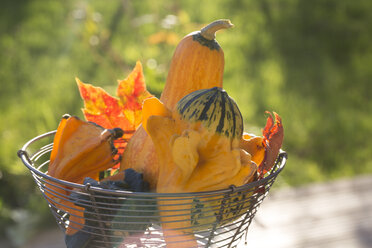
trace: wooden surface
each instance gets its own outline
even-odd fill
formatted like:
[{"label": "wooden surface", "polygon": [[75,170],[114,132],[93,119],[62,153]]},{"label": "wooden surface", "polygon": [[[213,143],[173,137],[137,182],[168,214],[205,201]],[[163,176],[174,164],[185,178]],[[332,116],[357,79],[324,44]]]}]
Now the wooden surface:
[{"label": "wooden surface", "polygon": [[[243,241],[239,248],[306,248],[372,248],[372,176],[363,176],[348,180],[342,180],[320,184],[314,184],[299,188],[271,191],[261,206],[249,230],[247,237],[247,246]],[[26,244],[23,248],[65,248],[62,231],[56,229],[48,232],[42,233]]]},{"label": "wooden surface", "polygon": [[272,247],[279,248],[283,247],[300,248],[320,247],[329,248],[372,248],[372,176],[362,176],[349,180],[341,180],[334,182],[310,185],[301,188],[280,190],[276,192],[272,190],[261,206],[249,230],[247,237],[247,245],[241,247],[263,248]]}]

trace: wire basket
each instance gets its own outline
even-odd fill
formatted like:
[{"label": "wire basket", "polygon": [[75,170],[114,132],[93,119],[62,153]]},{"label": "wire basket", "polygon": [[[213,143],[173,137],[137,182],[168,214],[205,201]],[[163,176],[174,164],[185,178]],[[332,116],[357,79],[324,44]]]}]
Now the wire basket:
[{"label": "wire basket", "polygon": [[[284,151],[281,151],[272,170],[264,178],[240,187],[233,186],[223,190],[188,193],[166,193],[134,192],[105,189],[89,184],[78,184],[54,178],[48,175],[49,158],[53,145],[54,131],[36,137],[27,142],[18,153],[21,160],[30,171],[37,185],[48,204],[60,228],[67,233],[72,230],[78,231],[89,238],[89,247],[189,247],[187,237],[192,236],[198,247],[237,247],[246,233],[258,209],[278,175],[285,166],[287,155]],[[165,242],[165,236],[161,226],[166,223],[181,222],[180,228],[176,232],[185,234],[184,239],[180,238],[175,234],[172,240]],[[66,194],[60,194],[62,188]]]}]

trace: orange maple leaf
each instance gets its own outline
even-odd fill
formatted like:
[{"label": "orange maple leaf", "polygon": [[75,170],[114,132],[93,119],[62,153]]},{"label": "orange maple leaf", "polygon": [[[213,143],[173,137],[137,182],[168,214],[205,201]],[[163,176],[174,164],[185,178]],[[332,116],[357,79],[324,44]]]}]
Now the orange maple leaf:
[{"label": "orange maple leaf", "polygon": [[100,87],[96,87],[92,85],[83,83],[77,77],[76,79],[81,96],[84,101],[84,107],[82,110],[87,121],[91,121],[107,129],[118,127],[128,133],[134,131],[141,124],[142,118],[142,103],[144,99],[153,96],[146,90],[146,86],[141,63],[137,62],[135,67],[126,79],[122,80],[118,80],[117,97],[112,96]]}]

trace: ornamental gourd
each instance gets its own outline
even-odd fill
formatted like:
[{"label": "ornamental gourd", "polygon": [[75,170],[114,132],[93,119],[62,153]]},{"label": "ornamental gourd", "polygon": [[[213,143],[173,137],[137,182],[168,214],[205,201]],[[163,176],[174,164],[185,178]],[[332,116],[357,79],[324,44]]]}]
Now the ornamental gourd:
[{"label": "ornamental gourd", "polygon": [[[222,87],[224,64],[224,52],[215,39],[215,33],[219,30],[229,28],[233,26],[229,20],[216,20],[199,31],[191,33],[183,38],[178,45],[174,53],[170,66],[165,86],[160,99],[169,110],[173,110],[177,102],[184,96],[196,90],[214,87]],[[143,173],[144,179],[150,183],[150,188],[155,189],[157,183],[156,179],[158,175],[158,164],[154,149],[154,144],[141,125],[129,142],[123,155],[123,159],[121,165],[121,170],[132,168]]]},{"label": "ornamental gourd", "polygon": [[[55,135],[48,170],[48,175],[55,178],[75,183],[83,183],[84,178],[89,177],[97,179],[100,172],[112,167],[119,162],[115,158],[117,151],[113,144],[114,140],[122,136],[123,132],[120,128],[106,129],[91,122],[84,121],[74,116],[64,115],[60,122]],[[84,223],[83,212],[83,208],[76,206],[73,202],[67,199],[72,189],[50,180],[46,180],[46,189],[45,193],[50,204],[64,210],[70,214],[70,224],[65,232],[68,234],[73,234],[83,227]]]},{"label": "ornamental gourd", "polygon": [[[237,105],[222,88],[214,87],[210,89],[197,90],[183,97],[172,111],[160,107],[161,102],[154,99],[145,100],[143,111],[145,118],[142,123],[152,139],[159,164],[159,174],[156,189],[157,193],[177,193],[207,191],[223,189],[233,185],[240,186],[252,180],[256,172],[256,164],[252,162],[251,155],[243,151],[240,147],[240,142],[243,132],[243,120]],[[215,222],[220,210],[210,206],[211,197],[206,203],[201,198],[198,206],[205,205],[201,208],[192,207],[196,203],[188,197],[173,200],[168,198],[164,199],[160,197],[158,206],[161,218],[164,237],[167,243],[167,247],[195,247],[196,245],[193,234],[194,230],[210,228]],[[233,220],[232,216],[228,213],[220,217],[220,224]],[[247,204],[242,203],[241,212],[247,209]],[[154,110],[153,114],[149,113]]]},{"label": "ornamental gourd", "polygon": [[[173,184],[182,185],[180,188],[172,188],[169,184],[165,183],[170,174],[160,172],[157,187],[158,192],[168,191],[173,192],[181,191],[186,192],[196,192],[206,190],[213,190],[225,188],[233,184],[239,186],[246,182],[244,178],[236,179],[238,178],[230,179],[239,174],[238,173],[242,166],[235,166],[237,160],[251,163],[250,155],[241,154],[240,143],[243,132],[243,121],[242,116],[238,107],[234,100],[221,88],[215,87],[210,89],[205,89],[196,91],[189,94],[180,100],[169,118],[174,122],[172,129],[173,135],[171,140],[172,150],[167,154],[172,154],[174,161],[183,172],[192,172],[192,174],[184,174],[179,181],[175,182],[176,178],[172,178]],[[155,142],[156,138],[162,135],[160,130],[165,129],[153,123],[156,127],[150,125],[152,121],[147,121],[146,127],[155,144],[156,150],[162,149],[167,142]],[[197,156],[190,163],[189,159],[196,153],[191,148],[187,149],[187,143],[194,144],[192,148],[197,150]],[[187,138],[187,142],[185,140],[181,141],[183,136]],[[191,164],[193,164],[192,168],[185,168]],[[243,177],[247,177],[250,173],[245,173]],[[165,166],[163,162],[160,166]],[[184,181],[185,177],[189,179]]]}]

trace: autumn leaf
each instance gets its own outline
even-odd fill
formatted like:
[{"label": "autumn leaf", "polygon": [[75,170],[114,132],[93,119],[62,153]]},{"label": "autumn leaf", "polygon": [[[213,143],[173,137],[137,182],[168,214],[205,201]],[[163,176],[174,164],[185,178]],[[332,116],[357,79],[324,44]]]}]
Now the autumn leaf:
[{"label": "autumn leaf", "polygon": [[265,150],[265,157],[263,162],[259,166],[259,171],[261,177],[271,170],[275,163],[275,161],[279,153],[280,149],[282,145],[284,135],[284,131],[281,118],[278,114],[274,112],[275,122],[270,112],[266,111],[267,114],[269,114],[265,127],[263,130],[263,139],[264,139],[263,143]]},{"label": "autumn leaf", "polygon": [[124,130],[133,129],[133,125],[129,120],[125,119],[123,112],[123,108],[121,103],[119,99],[111,96],[102,88],[93,86],[82,82],[77,78],[76,79],[80,92],[80,94],[84,101],[84,107],[82,110],[87,121],[91,121],[105,128],[110,129],[116,127],[120,127]]},{"label": "autumn leaf", "polygon": [[117,97],[112,96],[100,87],[96,87],[92,85],[83,83],[77,77],[76,79],[81,96],[84,101],[84,107],[82,110],[87,121],[91,121],[105,128],[109,129],[117,127],[121,128],[124,132],[133,131],[139,126],[142,120],[142,103],[144,99],[152,96],[146,89],[144,77],[141,63],[137,62],[135,67],[128,77],[125,80],[118,80]]}]

